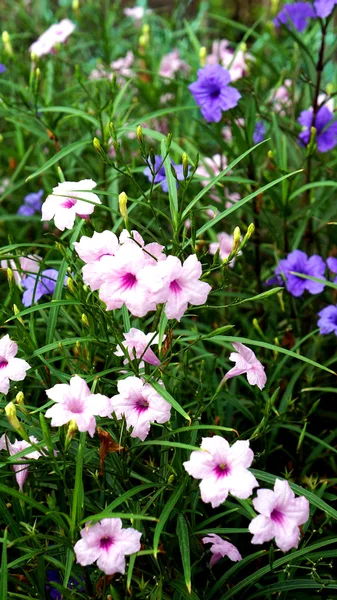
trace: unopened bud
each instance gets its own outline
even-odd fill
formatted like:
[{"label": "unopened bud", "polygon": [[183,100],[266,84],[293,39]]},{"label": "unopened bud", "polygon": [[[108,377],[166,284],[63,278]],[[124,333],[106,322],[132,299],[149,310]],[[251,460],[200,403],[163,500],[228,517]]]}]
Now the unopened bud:
[{"label": "unopened bud", "polygon": [[233,233],[233,242],[232,253],[235,253],[237,250],[240,244],[241,240],[241,232],[239,227],[237,226],[236,226]]},{"label": "unopened bud", "polygon": [[199,54],[200,66],[203,67],[204,67],[206,62],[207,50],[205,46],[201,46],[203,47],[200,47]]},{"label": "unopened bud", "polygon": [[3,31],[2,36],[2,40],[4,47],[5,52],[10,56],[12,56],[13,55],[13,51],[11,43],[9,34],[7,31]]},{"label": "unopened bud", "polygon": [[24,393],[21,391],[17,393],[16,397],[16,401],[18,405],[23,406],[24,404]]},{"label": "unopened bud", "polygon": [[307,147],[307,156],[311,155],[313,152],[315,148],[316,144],[316,138],[317,130],[315,127],[311,127],[310,130],[310,138],[309,143]]},{"label": "unopened bud", "polygon": [[264,336],[263,332],[259,324],[257,319],[255,317],[252,321],[253,326],[258,332],[263,338]]},{"label": "unopened bud", "polygon": [[334,84],[330,83],[328,83],[326,87],[326,92],[329,96],[330,95],[334,92]]},{"label": "unopened bud", "polygon": [[32,52],[30,56],[32,62],[36,62],[38,59],[38,55],[34,52]]},{"label": "unopened bud", "polygon": [[11,284],[13,280],[13,272],[11,268],[9,266],[7,269],[7,278],[9,283]]},{"label": "unopened bud", "polygon": [[252,236],[255,231],[255,227],[254,223],[251,223],[248,227],[245,237],[245,241],[246,241]]},{"label": "unopened bud", "polygon": [[20,423],[17,417],[16,408],[13,402],[9,402],[6,406],[5,408],[5,412],[7,417],[10,424],[23,438],[27,438],[27,435],[23,427]]},{"label": "unopened bud", "polygon": [[143,132],[142,127],[140,124],[137,128],[136,133],[138,141],[142,144],[143,142]]},{"label": "unopened bud", "polygon": [[36,68],[35,72],[36,80],[38,81],[40,78],[41,73],[40,68]]},{"label": "unopened bud", "polygon": [[268,158],[273,161],[274,159],[274,154],[272,150],[269,150],[267,154]]},{"label": "unopened bud", "polygon": [[243,41],[240,45],[240,49],[242,52],[246,52],[247,50],[247,44],[244,42]]},{"label": "unopened bud", "polygon": [[100,142],[96,136],[93,140],[93,145],[95,149],[99,152],[101,151],[101,146]]},{"label": "unopened bud", "polygon": [[150,25],[146,23],[145,23],[142,28],[142,34],[146,36],[147,35],[150,33]]},{"label": "unopened bud", "polygon": [[174,474],[171,474],[168,478],[168,483],[172,483],[173,482],[175,478]]},{"label": "unopened bud", "polygon": [[87,316],[83,313],[81,316],[81,320],[84,325],[84,326],[89,327],[89,322]]},{"label": "unopened bud", "polygon": [[[13,304],[13,311],[15,316],[19,314],[20,313],[20,309],[18,308],[16,304]],[[23,321],[22,317],[18,317],[18,319],[22,325],[24,325],[24,321]]]},{"label": "unopened bud", "polygon": [[67,282],[67,286],[68,290],[72,293],[74,293],[75,288],[74,286],[74,282],[72,278],[73,277],[68,277]]},{"label": "unopened bud", "polygon": [[79,0],[73,0],[72,4],[72,8],[75,14],[78,14],[79,10],[80,4]]},{"label": "unopened bud", "polygon": [[0,143],[2,143],[4,139],[2,134],[0,134]]},{"label": "unopened bud", "polygon": [[70,444],[70,443],[74,436],[78,428],[75,420],[71,420],[69,423],[65,441],[65,449],[67,450]]},{"label": "unopened bud", "polygon": [[185,179],[188,177],[189,167],[187,154],[184,152],[182,155],[182,156],[183,174]]},{"label": "unopened bud", "polygon": [[139,45],[141,48],[145,48],[147,46],[148,40],[148,36],[144,35],[141,35],[139,38]]}]

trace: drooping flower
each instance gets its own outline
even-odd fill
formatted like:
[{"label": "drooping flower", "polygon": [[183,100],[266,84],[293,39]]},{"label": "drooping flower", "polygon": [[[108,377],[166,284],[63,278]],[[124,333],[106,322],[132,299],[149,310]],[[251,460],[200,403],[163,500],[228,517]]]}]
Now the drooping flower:
[{"label": "drooping flower", "polygon": [[18,347],[16,343],[10,339],[8,334],[0,339],[0,392],[6,394],[9,392],[10,381],[21,381],[25,379],[27,370],[31,368],[29,364],[24,359],[15,358],[18,351]]},{"label": "drooping flower", "polygon": [[58,24],[54,24],[50,27],[39,37],[37,41],[30,46],[30,50],[31,54],[34,54],[39,57],[53,52],[55,48],[56,44],[64,43],[74,30],[76,25],[68,19],[63,19]]},{"label": "drooping flower", "polygon": [[221,64],[226,69],[227,69],[230,75],[231,81],[235,81],[241,78],[246,74],[248,68],[246,60],[253,57],[245,52],[245,45],[243,44],[235,52],[230,46],[230,42],[226,39],[219,41],[214,41],[212,45],[212,53],[206,57],[206,63],[209,65]]},{"label": "drooping flower", "polygon": [[300,34],[306,28],[308,24],[310,19],[316,17],[315,11],[312,5],[308,2],[296,2],[293,4],[285,4],[274,20],[275,27],[279,27],[283,24],[288,28],[295,27]]},{"label": "drooping flower", "polygon": [[[114,354],[117,356],[125,356],[122,347],[127,350],[131,360],[140,359],[143,361],[156,366],[160,365],[160,361],[149,346],[158,344],[158,334],[152,333],[145,334],[140,330],[132,327],[128,332],[123,334],[124,340],[121,344],[117,346],[117,350]],[[125,365],[129,362],[127,358],[125,358],[124,363]]]},{"label": "drooping flower", "polygon": [[329,305],[323,309],[318,313],[319,319],[317,324],[322,335],[326,334],[333,333],[337,336],[337,306],[333,305]]},{"label": "drooping flower", "polygon": [[[233,235],[230,235],[224,232],[217,234],[218,242],[212,242],[209,246],[209,250],[210,254],[215,255],[219,248],[219,253],[220,259],[224,261],[232,253],[233,249],[234,239]],[[235,263],[235,256],[228,265],[231,267],[233,267]]]},{"label": "drooping flower", "polygon": [[30,193],[25,196],[23,203],[18,210],[17,214],[24,216],[31,216],[36,213],[40,212],[42,204],[42,197],[45,191],[41,189],[37,192]]},{"label": "drooping flower", "polygon": [[165,313],[168,318],[180,320],[187,309],[188,305],[201,305],[205,303],[212,287],[207,283],[199,280],[202,275],[202,265],[195,255],[191,255],[182,263],[177,257],[169,255],[165,261],[159,263],[157,267],[144,271],[144,278],[152,281],[152,290],[151,297],[157,304],[162,303],[166,303],[165,308]]},{"label": "drooping flower", "polygon": [[[152,169],[153,173],[151,171],[150,167],[146,167],[143,172],[143,173],[148,179],[151,183],[152,181],[156,184],[160,183],[162,190],[167,193],[168,191],[168,183],[166,177],[165,167],[164,166],[162,157],[156,154],[155,159],[155,163]],[[171,163],[175,170],[178,181],[184,181],[183,165],[177,165],[171,159]],[[155,177],[152,176],[155,172]]]},{"label": "drooping flower", "polygon": [[337,122],[334,117],[334,115],[325,105],[318,109],[315,121],[314,120],[312,108],[301,112],[298,121],[305,129],[299,134],[299,143],[303,146],[307,146],[309,143],[311,135],[311,127],[314,125],[316,129],[316,136],[317,148],[319,152],[326,152],[334,148],[337,144]]},{"label": "drooping flower", "polygon": [[[61,584],[62,580],[59,572],[55,569],[47,569],[47,579],[48,583],[56,583]],[[62,593],[52,586],[46,585],[45,587],[49,594],[50,600],[62,600],[63,596]],[[76,589],[83,592],[86,590],[81,586],[79,582],[72,577],[70,577],[68,583],[67,587],[71,590]],[[81,577],[79,579],[83,581]]]},{"label": "drooping flower", "polygon": [[84,282],[90,286],[92,290],[97,290],[101,286],[103,282],[100,263],[102,257],[107,256],[114,256],[119,248],[118,237],[112,232],[107,230],[100,233],[94,232],[93,237],[82,236],[79,242],[74,242],[74,244],[76,251],[82,260],[87,264],[82,268],[83,278]]},{"label": "drooping flower", "polygon": [[227,556],[231,561],[236,562],[242,560],[242,557],[237,548],[233,545],[214,533],[210,533],[205,537],[201,539],[204,544],[208,543],[212,544],[210,549],[212,556],[210,562],[210,566],[211,568],[223,557]]},{"label": "drooping flower", "polygon": [[254,352],[242,343],[235,342],[231,343],[236,351],[231,353],[229,359],[230,361],[235,362],[235,366],[224,376],[223,382],[235,376],[246,374],[248,382],[252,385],[257,385],[261,391],[264,387],[267,379],[264,367],[260,361],[257,358]]},{"label": "drooping flower", "polygon": [[97,561],[98,568],[108,575],[112,575],[115,573],[125,573],[125,556],[133,554],[139,551],[141,546],[140,539],[142,534],[138,531],[132,528],[122,529],[122,521],[118,518],[106,518],[94,524],[87,523],[85,527],[81,532],[81,539],[75,544],[74,549],[77,562],[84,567]]},{"label": "drooping flower", "polygon": [[166,78],[171,79],[173,75],[177,72],[188,72],[190,69],[189,65],[180,58],[179,54],[179,50],[176,48],[169,53],[163,56],[160,64],[159,71],[159,75]]},{"label": "drooping flower", "polygon": [[[22,298],[22,302],[25,307],[32,306],[33,302],[37,302],[43,295],[53,295],[56,285],[59,271],[55,269],[46,269],[38,275],[32,274],[21,280],[21,285],[25,290]],[[64,281],[64,285],[66,285],[68,277],[65,277]]]},{"label": "drooping flower", "polygon": [[305,290],[312,294],[317,294],[322,292],[324,288],[324,284],[318,283],[298,276],[293,273],[298,273],[317,278],[321,280],[325,280],[325,264],[322,258],[318,255],[314,255],[309,258],[303,251],[295,250],[287,255],[286,259],[280,260],[279,264],[274,271],[278,282],[282,283],[282,276],[284,277],[287,290],[294,296],[298,297],[302,296]]},{"label": "drooping flower", "polygon": [[8,260],[1,260],[0,265],[2,269],[6,269],[10,268],[12,270],[14,281],[18,285],[25,279],[28,274],[33,273],[37,273],[40,268],[40,262],[43,259],[37,255],[29,255],[26,257],[20,257],[19,261],[20,269],[23,273],[22,274],[18,271],[16,262],[12,259]]},{"label": "drooping flower", "polygon": [[111,405],[109,399],[105,396],[101,394],[92,394],[86,382],[80,376],[76,375],[71,378],[70,384],[57,384],[46,391],[47,396],[56,403],[46,411],[45,416],[52,419],[50,424],[55,427],[61,426],[71,421],[75,421],[79,431],[83,432],[87,431],[92,438],[96,427],[95,416],[107,417],[111,417]]},{"label": "drooping flower", "polygon": [[256,121],[255,129],[253,135],[253,140],[254,144],[257,144],[261,142],[265,139],[266,129],[265,125],[263,121],[258,121],[257,123]]},{"label": "drooping flower", "polygon": [[309,502],[305,497],[301,496],[296,498],[287,481],[276,479],[274,486],[274,490],[264,489],[257,490],[257,496],[253,501],[253,505],[256,511],[261,514],[252,520],[249,526],[249,530],[253,535],[252,544],[261,544],[275,538],[276,545],[284,552],[288,551],[292,548],[297,548],[300,537],[300,531],[299,526],[305,523],[309,517]]},{"label": "drooping flower", "polygon": [[258,483],[252,473],[248,470],[253,460],[254,456],[253,452],[249,447],[249,441],[236,441],[231,447],[225,438],[218,436],[202,438],[201,450],[193,451],[189,461],[183,463],[185,470],[193,477],[197,479],[201,479],[199,486],[202,500],[206,503],[210,502],[213,508],[217,507],[225,501],[229,492],[234,496],[243,499],[248,498],[252,493],[253,487],[258,487]]},{"label": "drooping flower", "polygon": [[236,89],[228,85],[231,81],[230,74],[224,68],[219,65],[208,65],[204,68],[198,70],[198,79],[189,86],[189,90],[191,91],[198,106],[200,106],[203,117],[209,122],[219,122],[222,117],[222,112],[234,107],[237,105],[241,95]]},{"label": "drooping flower", "polygon": [[127,427],[133,427],[131,437],[139,437],[143,442],[149,433],[151,422],[166,423],[170,418],[171,406],[151,385],[142,381],[142,379],[133,376],[117,382],[117,386],[119,394],[112,397],[111,402],[112,409],[115,413],[117,418],[120,419],[125,416]]},{"label": "drooping flower", "polygon": [[[15,477],[21,493],[23,490],[23,486],[27,478],[29,469],[29,463],[23,461],[26,458],[35,460],[41,457],[41,453],[37,451],[33,451],[17,459],[18,464],[13,464],[13,469],[15,473]],[[31,444],[24,440],[16,440],[12,444],[5,433],[0,439],[0,450],[8,450],[10,456],[14,456],[17,453],[23,450],[32,448]],[[37,444],[38,440],[34,436],[30,436],[31,443]]]},{"label": "drooping flower", "polygon": [[61,231],[72,228],[74,224],[76,215],[84,218],[93,213],[96,204],[101,204],[101,201],[97,195],[90,191],[97,185],[92,179],[86,179],[78,182],[65,182],[59,183],[57,187],[53,188],[53,193],[48,196],[42,206],[42,221],[54,219],[55,224]]},{"label": "drooping flower", "polygon": [[317,16],[321,18],[325,18],[329,16],[333,11],[336,4],[337,4],[337,0],[315,0],[314,5],[315,11]]}]

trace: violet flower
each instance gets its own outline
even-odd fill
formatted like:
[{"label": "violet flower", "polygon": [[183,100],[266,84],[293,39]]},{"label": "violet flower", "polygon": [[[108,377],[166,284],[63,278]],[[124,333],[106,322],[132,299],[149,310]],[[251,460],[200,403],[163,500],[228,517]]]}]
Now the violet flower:
[{"label": "violet flower", "polygon": [[317,324],[322,335],[333,333],[337,336],[337,306],[333,305],[329,305],[323,309],[318,313],[319,319]]},{"label": "violet flower", "polygon": [[[329,269],[333,274],[337,274],[337,258],[332,257],[328,257],[326,262]],[[337,277],[336,277],[333,282],[337,284]]]},{"label": "violet flower", "polygon": [[4,73],[7,70],[5,65],[1,63],[0,64],[0,74]]},{"label": "violet flower", "polygon": [[265,139],[266,129],[265,125],[263,121],[257,121],[255,127],[255,129],[253,135],[253,140],[254,144],[257,144],[261,142]]},{"label": "violet flower", "polygon": [[[61,584],[62,580],[60,575],[58,571],[54,569],[48,569],[47,572],[47,579],[48,583],[56,583]],[[48,590],[50,600],[62,600],[63,596],[57,589],[49,585],[45,585],[47,592]],[[72,590],[75,588],[79,591],[85,592],[84,587],[81,587],[78,581],[71,577],[70,578],[67,587]]]},{"label": "violet flower", "polygon": [[23,204],[20,207],[17,212],[18,215],[27,216],[31,216],[41,211],[42,201],[42,197],[45,191],[41,189],[37,192],[33,192],[26,195],[24,198]]},{"label": "violet flower", "polygon": [[310,19],[316,17],[315,11],[311,4],[306,2],[296,2],[293,4],[285,4],[274,20],[275,27],[279,27],[283,24],[289,29],[292,25],[300,33],[304,31],[308,24]]},{"label": "violet flower", "polygon": [[[43,295],[53,295],[55,289],[58,276],[58,270],[54,269],[47,269],[38,274],[31,274],[21,280],[21,286],[26,290],[23,295],[22,302],[25,307],[28,307],[37,302]],[[64,284],[65,286],[68,278],[66,276],[64,280]]]},{"label": "violet flower", "polygon": [[322,258],[318,255],[314,255],[309,258],[305,253],[299,250],[295,250],[288,254],[286,258],[280,261],[274,272],[277,277],[270,281],[277,281],[277,283],[283,283],[282,276],[284,277],[287,290],[294,296],[298,297],[302,296],[305,290],[312,294],[318,294],[322,292],[324,288],[324,284],[318,283],[309,279],[301,278],[294,274],[294,272],[325,280],[325,264]]},{"label": "violet flower", "polygon": [[333,11],[336,4],[337,4],[337,0],[315,0],[314,4],[315,12],[316,10],[316,15],[321,18],[325,18],[329,16],[332,12]]},{"label": "violet flower", "polygon": [[[162,157],[156,154],[155,159],[155,163],[153,167],[153,172],[156,173],[154,180],[154,184],[160,183],[163,191],[167,193],[168,191],[168,183],[166,177],[165,167],[164,166]],[[177,178],[180,181],[184,180],[183,165],[177,165],[171,159],[171,163],[175,170]],[[150,168],[146,167],[143,172],[143,173],[151,183],[153,179],[153,175]]]},{"label": "violet flower", "polygon": [[222,117],[222,112],[230,109],[236,106],[241,96],[238,90],[228,85],[231,80],[229,72],[219,65],[209,65],[197,71],[198,79],[189,86],[189,90],[191,91],[198,106],[201,106],[201,112],[206,121],[211,122],[219,122]]},{"label": "violet flower", "polygon": [[[326,107],[326,106],[322,106],[317,112],[315,122],[317,148],[319,152],[326,152],[334,148],[337,144],[337,123],[332,112]],[[301,112],[298,121],[305,129],[299,134],[299,144],[306,147],[309,143],[311,135],[311,128],[313,124],[313,111],[311,107],[310,109]]]}]

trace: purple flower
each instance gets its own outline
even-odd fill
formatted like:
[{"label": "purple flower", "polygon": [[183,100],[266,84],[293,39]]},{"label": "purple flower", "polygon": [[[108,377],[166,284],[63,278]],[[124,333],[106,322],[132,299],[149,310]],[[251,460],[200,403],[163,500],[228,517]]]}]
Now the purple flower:
[{"label": "purple flower", "polygon": [[0,64],[0,74],[4,73],[7,70],[5,65],[1,63]]},{"label": "purple flower", "polygon": [[[60,575],[58,571],[54,569],[48,569],[47,572],[47,577],[48,583],[56,583],[61,584],[61,579]],[[62,600],[62,594],[56,588],[46,585],[46,589],[49,593],[50,600]],[[79,582],[74,579],[75,578],[70,577],[67,588],[72,589],[76,588],[80,591],[85,591],[83,587],[79,587]]]},{"label": "purple flower", "polygon": [[323,309],[318,313],[319,319],[317,323],[321,334],[328,334],[333,332],[337,337],[337,306],[333,305],[329,305]]},{"label": "purple flower", "polygon": [[265,125],[262,120],[255,123],[256,124],[255,129],[253,135],[253,140],[254,144],[257,144],[263,141],[265,137],[266,129]]},{"label": "purple flower", "polygon": [[[319,152],[326,152],[334,148],[337,143],[337,121],[335,121],[333,114],[325,105],[318,110],[315,122],[317,147]],[[313,112],[311,108],[305,111],[302,111],[297,121],[305,128],[299,135],[299,142],[302,146],[306,146],[309,143],[311,134],[311,129],[313,122]]]},{"label": "purple flower", "polygon": [[[160,183],[163,191],[167,193],[168,191],[168,183],[166,178],[166,174],[164,166],[162,157],[156,154],[155,158],[155,162],[153,170],[156,174],[154,180],[154,184]],[[183,167],[182,165],[176,165],[171,159],[171,163],[175,170],[178,180],[180,181],[184,180]],[[146,167],[143,173],[148,178],[151,183],[153,179],[153,176],[149,167]]]},{"label": "purple flower", "polygon": [[332,12],[334,8],[337,3],[337,0],[315,0],[314,4],[315,12],[316,10],[316,15],[321,18],[325,18],[329,16]]},{"label": "purple flower", "polygon": [[198,70],[198,79],[189,86],[189,90],[191,91],[198,106],[200,106],[203,117],[209,122],[219,122],[222,117],[222,111],[230,109],[237,105],[241,95],[236,89],[228,85],[231,80],[229,72],[218,64],[216,65],[208,65],[204,68]]},{"label": "purple flower", "polygon": [[308,20],[316,17],[315,12],[311,4],[303,2],[297,2],[293,4],[286,4],[278,14],[274,20],[275,27],[280,27],[282,24],[288,27],[292,25],[292,26],[296,28],[298,32],[302,32],[306,28],[308,24]]},{"label": "purple flower", "polygon": [[30,193],[24,197],[23,203],[16,213],[23,216],[31,216],[38,212],[40,212],[42,204],[42,197],[45,191],[41,189],[37,192]]},{"label": "purple flower", "polygon": [[[332,273],[337,274],[337,258],[331,257],[330,257],[326,260],[329,269]],[[334,280],[334,283],[337,283],[337,276]]]},{"label": "purple flower", "polygon": [[322,292],[324,288],[324,284],[318,283],[298,276],[293,274],[294,272],[299,273],[320,279],[325,281],[325,276],[324,275],[326,266],[322,258],[318,255],[314,255],[309,258],[305,253],[299,250],[295,250],[289,254],[286,259],[281,260],[275,270],[275,274],[278,280],[282,275],[286,281],[286,288],[293,296],[298,297],[302,296],[305,290],[312,294],[317,294]]},{"label": "purple flower", "polygon": [[[38,274],[31,274],[21,281],[21,286],[26,290],[23,295],[22,302],[25,307],[31,306],[33,302],[37,302],[43,295],[52,295],[54,292],[58,275],[58,271],[55,269],[47,269]],[[64,285],[66,286],[67,276],[64,281]]]}]

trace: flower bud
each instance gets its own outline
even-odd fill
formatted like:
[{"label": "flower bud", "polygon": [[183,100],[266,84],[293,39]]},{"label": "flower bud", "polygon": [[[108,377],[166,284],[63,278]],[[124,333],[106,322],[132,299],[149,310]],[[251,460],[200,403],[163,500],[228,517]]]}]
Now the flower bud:
[{"label": "flower bud", "polygon": [[68,290],[72,293],[74,293],[75,288],[74,283],[74,279],[73,281],[72,277],[68,277],[67,282],[67,286]]},{"label": "flower bud", "polygon": [[13,280],[13,272],[11,268],[9,266],[7,269],[7,277],[9,284],[11,284]]},{"label": "flower bud", "polygon": [[73,0],[72,4],[72,8],[74,12],[76,15],[77,16],[78,16],[80,4],[79,0]]},{"label": "flower bud", "polygon": [[147,34],[148,36],[150,32],[150,28],[149,24],[145,23],[142,28],[142,34],[146,36]]},{"label": "flower bud", "polygon": [[81,320],[84,325],[85,326],[89,328],[89,322],[87,316],[83,313],[81,316]]},{"label": "flower bud", "polygon": [[27,435],[23,427],[20,423],[17,417],[16,408],[13,402],[9,402],[6,406],[5,408],[5,412],[9,422],[12,427],[25,439],[27,439]]},{"label": "flower bud", "polygon": [[99,141],[97,137],[94,137],[93,141],[93,145],[96,150],[96,151],[100,152],[102,148],[101,147],[100,141]]},{"label": "flower bud", "polygon": [[185,180],[188,176],[189,165],[188,164],[188,158],[186,153],[184,152],[182,156],[183,172],[183,173]]},{"label": "flower bud", "polygon": [[255,317],[252,321],[253,326],[261,336],[261,337],[265,337],[264,336],[263,332],[259,324],[257,319]]},{"label": "flower bud", "polygon": [[241,240],[241,232],[239,227],[237,226],[236,226],[233,233],[233,242],[232,253],[235,253],[237,250],[240,244]]},{"label": "flower bud", "polygon": [[24,404],[24,393],[21,391],[17,393],[16,397],[16,401],[18,405],[23,406]]},{"label": "flower bud", "polygon": [[32,52],[30,56],[32,62],[36,62],[38,59],[38,55],[34,52]]},{"label": "flower bud", "polygon": [[203,47],[200,47],[199,54],[200,66],[203,67],[205,66],[206,62],[207,50],[205,46],[201,46]]},{"label": "flower bud", "polygon": [[41,73],[40,68],[36,68],[35,73],[36,80],[37,82],[40,78]]},{"label": "flower bud", "polygon": [[2,36],[2,40],[4,47],[5,52],[10,56],[13,56],[13,51],[11,43],[9,34],[7,31],[3,31]]},{"label": "flower bud", "polygon": [[143,132],[142,127],[140,124],[137,128],[136,132],[137,138],[140,144],[144,143],[143,142]]},{"label": "flower bud", "polygon": [[251,223],[248,227],[247,231],[245,235],[244,240],[245,242],[248,241],[255,231],[255,227],[254,223]]},{"label": "flower bud", "polygon": [[65,450],[67,450],[70,444],[70,443],[74,436],[78,428],[75,420],[71,420],[69,423],[65,441]]},{"label": "flower bud", "polygon": [[329,96],[330,95],[334,92],[334,84],[332,83],[328,83],[326,87],[326,92]]}]

